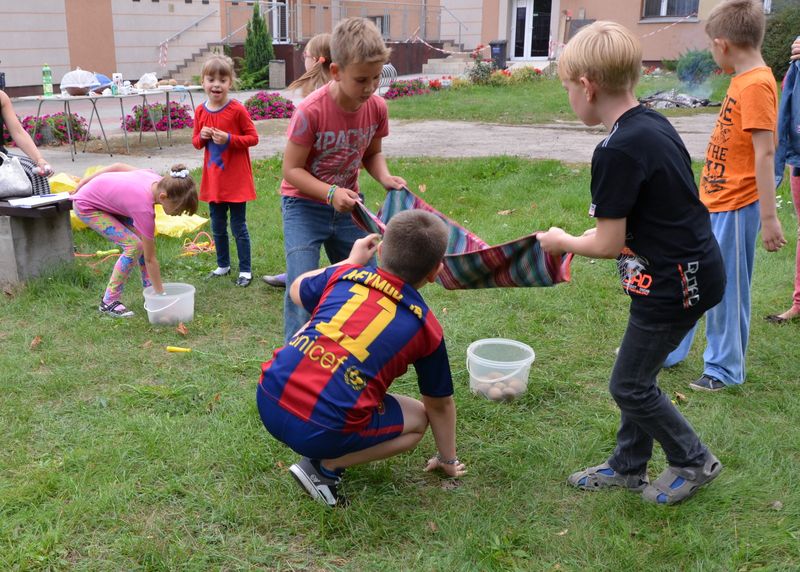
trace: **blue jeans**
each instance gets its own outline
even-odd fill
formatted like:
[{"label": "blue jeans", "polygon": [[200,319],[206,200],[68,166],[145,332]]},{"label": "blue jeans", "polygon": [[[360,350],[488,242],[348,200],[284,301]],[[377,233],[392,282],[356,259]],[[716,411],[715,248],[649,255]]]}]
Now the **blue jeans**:
[{"label": "blue jeans", "polygon": [[695,323],[646,323],[631,316],[619,350],[609,383],[610,392],[621,411],[621,421],[617,436],[617,445],[607,463],[617,472],[624,474],[640,474],[645,471],[652,454],[653,440],[657,441],[662,446],[669,464],[680,467],[703,465],[708,452],[689,423],[657,385],[657,375],[666,357],[678,344]]},{"label": "blue jeans", "polygon": [[303,308],[294,304],[289,297],[290,286],[296,278],[306,272],[319,268],[321,246],[325,248],[326,253],[331,264],[339,262],[347,258],[354,242],[366,235],[365,231],[356,226],[349,213],[340,213],[328,205],[301,198],[283,196],[282,201],[282,209],[286,266],[286,291],[284,303],[284,334],[286,343],[307,322],[310,316]]},{"label": "blue jeans", "polygon": [[251,252],[250,239],[246,221],[246,203],[210,202],[209,207],[212,233],[215,244],[217,257],[217,263],[220,268],[230,267],[229,243],[227,229],[227,215],[230,211],[230,227],[236,243],[239,265],[239,272],[251,273]]},{"label": "blue jeans", "polygon": [[[748,343],[751,308],[751,285],[754,266],[756,241],[760,226],[759,201],[735,211],[710,213],[712,230],[719,244],[725,268],[727,282],[722,301],[706,313],[706,330],[707,346],[704,352],[704,373],[727,384],[743,384],[746,375],[745,358]],[[693,328],[675,351],[669,355],[664,365],[670,367],[685,359],[690,351],[696,328]]]}]

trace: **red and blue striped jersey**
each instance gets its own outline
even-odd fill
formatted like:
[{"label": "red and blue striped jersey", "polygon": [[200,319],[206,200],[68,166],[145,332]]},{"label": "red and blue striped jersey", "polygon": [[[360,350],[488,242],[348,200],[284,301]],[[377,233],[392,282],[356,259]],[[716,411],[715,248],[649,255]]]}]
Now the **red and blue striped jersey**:
[{"label": "red and blue striped jersey", "polygon": [[312,314],[309,323],[284,346],[274,352],[272,359],[262,365],[261,389],[292,414],[326,428],[346,432],[358,431],[367,424],[374,410],[380,407],[391,383],[412,365],[416,369],[420,394],[432,397],[445,397],[453,394],[452,378],[441,326],[416,289],[382,269],[340,264],[303,280],[300,286],[300,296],[303,306]]}]

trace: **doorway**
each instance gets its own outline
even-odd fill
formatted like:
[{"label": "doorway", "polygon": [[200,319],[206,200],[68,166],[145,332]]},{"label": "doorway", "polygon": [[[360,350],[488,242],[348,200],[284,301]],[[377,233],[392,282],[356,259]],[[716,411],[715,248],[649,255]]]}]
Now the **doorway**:
[{"label": "doorway", "polygon": [[549,53],[551,15],[552,7],[552,0],[512,0],[512,28],[511,32],[513,40],[511,58],[521,60],[548,57]]}]

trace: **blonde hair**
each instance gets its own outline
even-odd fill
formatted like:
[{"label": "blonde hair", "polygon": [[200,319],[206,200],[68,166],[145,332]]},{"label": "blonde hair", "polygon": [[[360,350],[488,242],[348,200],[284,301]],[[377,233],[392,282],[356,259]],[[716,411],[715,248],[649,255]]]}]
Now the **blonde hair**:
[{"label": "blonde hair", "polygon": [[316,60],[312,68],[307,71],[288,86],[290,90],[297,89],[301,89],[302,96],[306,96],[313,91],[329,82],[331,77],[330,71],[331,55],[331,34],[323,33],[312,37],[305,46],[304,52]]},{"label": "blonde hair", "polygon": [[235,78],[235,74],[234,63],[230,57],[223,55],[215,54],[206,59],[201,70],[201,79],[207,76],[225,78],[230,78],[232,82]]},{"label": "blonde hair", "polygon": [[396,214],[387,224],[381,247],[381,267],[398,276],[411,285],[417,285],[433,270],[441,263],[447,248],[449,236],[447,225],[437,216],[424,210],[409,210]]},{"label": "blonde hair", "polygon": [[178,213],[187,213],[191,215],[196,213],[198,205],[198,197],[195,182],[189,174],[188,168],[183,164],[175,164],[170,169],[169,173],[158,182],[157,188],[166,194],[168,200],[175,205]]},{"label": "blonde hair", "polygon": [[608,21],[598,21],[581,29],[567,44],[558,61],[558,73],[562,80],[578,81],[581,76],[595,83],[604,91],[616,93],[632,90],[638,82],[641,69],[642,50],[639,40],[625,27],[617,23]]},{"label": "blonde hair", "polygon": [[705,28],[707,35],[712,39],[726,39],[735,46],[747,48],[760,49],[765,33],[766,20],[762,5],[750,0],[727,0],[713,7],[708,17]]},{"label": "blonde hair", "polygon": [[331,49],[332,63],[336,63],[341,68],[354,64],[388,63],[391,51],[386,46],[380,33],[373,22],[359,17],[354,17],[340,21],[334,29],[331,39]]}]

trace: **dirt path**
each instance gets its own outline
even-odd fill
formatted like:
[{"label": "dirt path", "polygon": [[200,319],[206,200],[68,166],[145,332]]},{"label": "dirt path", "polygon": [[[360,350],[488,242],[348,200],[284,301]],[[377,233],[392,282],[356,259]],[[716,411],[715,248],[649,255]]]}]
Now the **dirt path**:
[{"label": "dirt path", "polygon": [[[588,163],[595,147],[605,134],[602,129],[588,128],[577,123],[557,123],[545,125],[521,126],[444,121],[391,121],[390,134],[382,143],[386,157],[471,157],[509,155],[540,159],[555,159],[569,162]],[[192,168],[202,166],[202,154],[190,145],[187,134],[176,136],[173,146],[156,147],[152,134],[145,134],[145,145],[129,154],[117,154],[110,158],[101,144],[94,145],[98,152],[78,153],[73,163],[68,148],[45,148],[42,153],[57,171],[80,175],[86,167],[120,161],[142,168],[152,168],[160,173],[176,162],[181,162]],[[711,113],[671,119],[694,159],[702,159],[716,116]],[[286,141],[285,134],[286,120],[275,120],[259,127],[262,135],[260,144],[251,150],[252,159],[270,157],[283,151]],[[117,145],[121,137],[117,135],[114,139]]]}]

